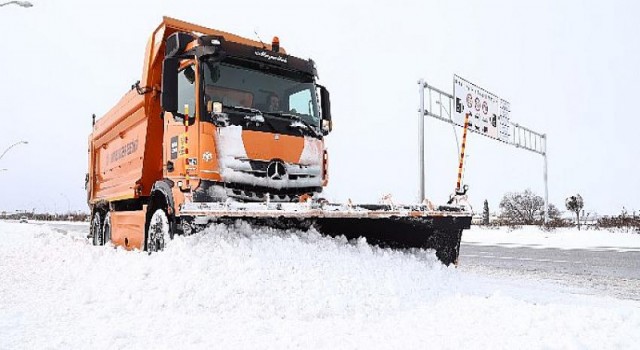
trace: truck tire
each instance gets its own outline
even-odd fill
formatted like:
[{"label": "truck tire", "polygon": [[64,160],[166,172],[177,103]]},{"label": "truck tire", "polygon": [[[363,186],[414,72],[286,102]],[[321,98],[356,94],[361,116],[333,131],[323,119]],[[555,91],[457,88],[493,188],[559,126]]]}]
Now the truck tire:
[{"label": "truck tire", "polygon": [[93,215],[91,226],[92,242],[94,246],[99,246],[104,244],[104,239],[102,223],[100,212],[95,211]]},{"label": "truck tire", "polygon": [[157,208],[153,213],[148,223],[145,247],[148,252],[155,252],[163,250],[170,239],[170,226],[168,217],[164,209]]},{"label": "truck tire", "polygon": [[102,228],[103,245],[105,245],[111,241],[111,237],[112,227],[111,223],[110,212],[108,212],[105,217],[104,222]]}]

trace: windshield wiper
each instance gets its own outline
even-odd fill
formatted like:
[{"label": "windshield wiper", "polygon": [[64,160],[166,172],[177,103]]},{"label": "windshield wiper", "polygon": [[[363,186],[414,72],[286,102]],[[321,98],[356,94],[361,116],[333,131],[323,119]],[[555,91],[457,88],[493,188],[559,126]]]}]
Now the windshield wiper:
[{"label": "windshield wiper", "polygon": [[[225,108],[230,109],[234,111],[254,113],[252,116],[246,116],[243,118],[247,121],[257,123],[264,123],[266,122],[264,117],[263,118],[263,113],[261,110],[252,108],[251,107],[237,106],[225,106],[222,108]],[[266,123],[273,127],[270,123]]]},{"label": "windshield wiper", "polygon": [[[299,116],[292,114],[281,112],[262,112],[268,115],[274,115],[274,116],[287,118],[294,121],[294,122],[298,122],[302,125],[308,130],[309,130],[316,136],[320,136],[320,134],[315,127],[311,124],[305,121]],[[292,127],[297,125],[291,124]]]},{"label": "windshield wiper", "polygon": [[[266,123],[273,128],[273,126],[267,119],[263,118],[263,115],[269,115],[286,118],[299,123],[303,126],[308,130],[312,132],[314,136],[319,136],[321,135],[316,128],[311,124],[305,121],[299,116],[293,114],[281,112],[267,112],[257,109],[249,107],[239,106],[226,105],[222,108],[230,109],[235,111],[244,112],[254,113],[254,115],[250,117],[245,117],[246,120],[254,122],[259,122]],[[296,126],[295,124],[291,124],[292,128]]]},{"label": "windshield wiper", "polygon": [[227,108],[236,111],[245,112],[249,112],[257,114],[263,114],[263,112],[261,110],[248,107],[240,106],[234,106],[224,105],[223,108]]}]

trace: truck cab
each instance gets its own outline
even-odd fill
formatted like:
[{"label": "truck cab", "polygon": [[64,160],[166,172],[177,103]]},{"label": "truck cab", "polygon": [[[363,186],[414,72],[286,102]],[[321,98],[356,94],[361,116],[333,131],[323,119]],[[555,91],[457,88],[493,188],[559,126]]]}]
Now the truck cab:
[{"label": "truck cab", "polygon": [[327,165],[328,158],[324,145],[324,138],[331,130],[329,95],[327,90],[316,83],[317,75],[314,62],[288,55],[280,50],[278,38],[274,38],[270,48],[253,46],[226,40],[223,35],[208,35],[198,36],[178,31],[167,38],[162,73],[162,88],[161,97],[164,126],[163,176],[176,182],[183,192],[188,191],[188,200],[196,202],[217,202],[232,198],[243,201],[272,201],[293,202],[319,193],[328,182]]}]

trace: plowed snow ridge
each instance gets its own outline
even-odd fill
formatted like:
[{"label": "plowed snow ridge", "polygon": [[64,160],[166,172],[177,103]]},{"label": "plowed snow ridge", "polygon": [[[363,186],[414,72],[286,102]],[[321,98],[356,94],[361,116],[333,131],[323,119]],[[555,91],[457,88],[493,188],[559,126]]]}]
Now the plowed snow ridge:
[{"label": "plowed snow ridge", "polygon": [[0,348],[341,348],[541,348],[630,348],[640,343],[640,303],[601,297],[578,295],[576,291],[542,283],[480,277],[442,266],[430,251],[403,252],[373,248],[363,241],[351,242],[323,237],[315,233],[285,232],[266,229],[256,230],[244,225],[234,227],[212,226],[205,233],[172,241],[165,251],[154,255],[89,245],[82,230],[61,232],[44,225],[0,223]]}]

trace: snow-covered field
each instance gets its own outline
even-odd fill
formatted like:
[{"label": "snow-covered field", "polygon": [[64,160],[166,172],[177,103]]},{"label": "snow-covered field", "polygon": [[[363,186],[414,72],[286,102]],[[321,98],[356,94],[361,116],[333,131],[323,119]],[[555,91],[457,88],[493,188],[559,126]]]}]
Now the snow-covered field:
[{"label": "snow-covered field", "polygon": [[463,235],[463,242],[468,244],[487,245],[494,245],[514,247],[541,248],[574,249],[605,250],[618,251],[640,251],[640,234],[629,232],[610,232],[606,230],[599,230],[589,229],[580,231],[575,228],[561,228],[549,231],[545,231],[538,226],[526,226],[512,231],[507,228],[486,228],[473,225],[470,230],[466,230]]},{"label": "snow-covered field", "polygon": [[[570,349],[635,348],[640,342],[640,302],[579,294],[578,290],[537,281],[488,277],[442,266],[430,251],[403,252],[373,248],[361,241],[352,243],[308,233],[255,230],[242,225],[232,228],[213,226],[206,233],[172,241],[164,252],[152,255],[107,247],[92,247],[85,238],[84,226],[63,231],[44,225],[0,222],[0,349],[29,348],[92,348],[363,348],[555,348]],[[481,232],[472,229],[464,239],[470,241]]]}]

